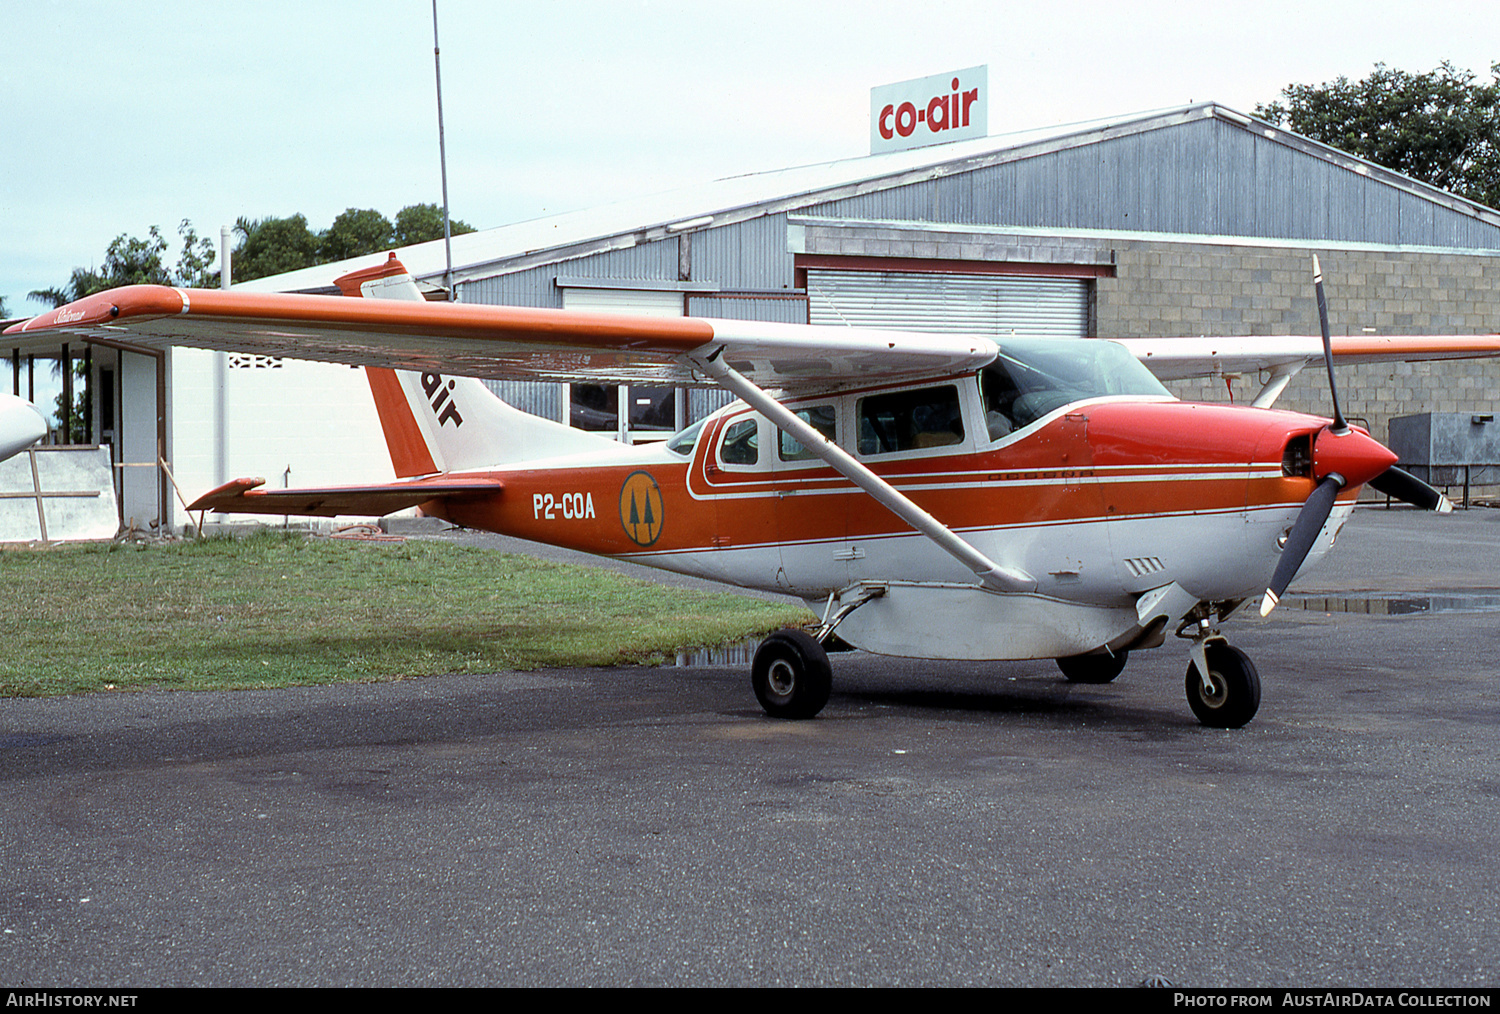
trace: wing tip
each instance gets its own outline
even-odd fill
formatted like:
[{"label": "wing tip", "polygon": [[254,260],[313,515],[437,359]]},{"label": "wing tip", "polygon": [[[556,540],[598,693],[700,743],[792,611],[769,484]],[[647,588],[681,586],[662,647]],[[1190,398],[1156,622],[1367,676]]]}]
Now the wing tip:
[{"label": "wing tip", "polygon": [[261,477],[246,477],[232,480],[203,494],[186,508],[191,511],[215,509],[218,504],[241,497],[247,492],[266,484],[266,479]]}]

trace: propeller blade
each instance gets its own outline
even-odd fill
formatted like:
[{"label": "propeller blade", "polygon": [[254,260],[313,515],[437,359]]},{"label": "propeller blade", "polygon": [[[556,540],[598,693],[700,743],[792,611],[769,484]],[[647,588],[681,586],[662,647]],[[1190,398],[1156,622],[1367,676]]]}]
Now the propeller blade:
[{"label": "propeller blade", "polygon": [[1337,495],[1344,484],[1342,479],[1336,475],[1331,475],[1321,481],[1304,504],[1288,536],[1279,561],[1261,604],[1261,616],[1265,617],[1274,609],[1306,558],[1329,516]]},{"label": "propeller blade", "polygon": [[1333,430],[1340,433],[1348,429],[1348,425],[1342,416],[1334,376],[1334,367],[1327,307],[1319,258],[1314,253],[1313,258],[1314,284],[1326,365],[1328,376],[1333,409]]},{"label": "propeller blade", "polygon": [[1369,485],[1380,492],[1417,507],[1442,513],[1451,513],[1454,505],[1446,496],[1430,485],[1398,467],[1392,466],[1381,475],[1370,481]]}]

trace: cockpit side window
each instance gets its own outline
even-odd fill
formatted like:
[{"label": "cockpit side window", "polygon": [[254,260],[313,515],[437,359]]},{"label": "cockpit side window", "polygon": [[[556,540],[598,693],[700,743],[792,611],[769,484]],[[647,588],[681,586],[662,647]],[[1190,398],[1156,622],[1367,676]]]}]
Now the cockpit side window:
[{"label": "cockpit side window", "polygon": [[872,396],[858,402],[859,451],[863,456],[960,444],[964,439],[964,429],[957,387],[944,386]]},{"label": "cockpit side window", "polygon": [[758,424],[756,417],[749,417],[730,424],[724,428],[719,447],[719,461],[726,465],[754,466],[759,463]]}]

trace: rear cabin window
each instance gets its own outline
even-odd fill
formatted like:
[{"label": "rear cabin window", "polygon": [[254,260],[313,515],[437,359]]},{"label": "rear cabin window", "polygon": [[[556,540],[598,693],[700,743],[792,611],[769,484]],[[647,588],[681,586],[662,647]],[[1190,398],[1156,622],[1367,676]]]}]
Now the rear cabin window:
[{"label": "rear cabin window", "polygon": [[[830,440],[836,442],[835,406],[831,405],[821,405],[794,410],[794,414]],[[781,461],[788,462],[810,460],[816,460],[816,455],[785,432],[779,432],[779,445],[778,452]]]},{"label": "rear cabin window", "polygon": [[958,390],[954,385],[942,386],[862,398],[858,404],[859,442],[857,447],[862,456],[956,445],[965,440]]}]

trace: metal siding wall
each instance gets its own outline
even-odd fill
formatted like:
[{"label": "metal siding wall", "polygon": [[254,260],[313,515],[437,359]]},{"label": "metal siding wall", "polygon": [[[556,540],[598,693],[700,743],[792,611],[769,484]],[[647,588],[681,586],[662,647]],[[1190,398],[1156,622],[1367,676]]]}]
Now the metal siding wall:
[{"label": "metal siding wall", "polygon": [[688,304],[688,316],[784,323],[799,323],[804,324],[808,322],[808,301],[803,298],[765,298],[722,296],[689,295]]},{"label": "metal siding wall", "polygon": [[694,280],[713,282],[725,289],[749,289],[772,290],[792,288],[794,278],[794,260],[787,248],[785,214],[757,218],[727,226],[706,229],[692,234],[692,272]]},{"label": "metal siding wall", "polygon": [[1433,241],[1437,230],[1435,220],[1437,208],[1429,202],[1423,201],[1414,196],[1403,195],[1399,211],[1399,231],[1401,235],[1419,235],[1425,238],[1415,241],[1427,245],[1436,245]]},{"label": "metal siding wall", "polygon": [[556,266],[556,273],[573,276],[649,280],[677,282],[678,278],[678,243],[676,235],[668,238],[637,245],[628,249],[608,251],[564,262]]},{"label": "metal siding wall", "polygon": [[1217,145],[1219,173],[1216,189],[1220,195],[1218,210],[1221,221],[1254,221],[1255,195],[1255,162],[1258,145],[1255,137],[1243,131],[1220,132]]},{"label": "metal siding wall", "polygon": [[513,407],[525,412],[552,420],[560,419],[562,385],[542,382],[482,380],[485,386]]},{"label": "metal siding wall", "polygon": [[1203,235],[1224,235],[1500,249],[1500,228],[1301,152],[1237,126],[1213,118],[1116,138],[929,181],[812,206],[805,213],[835,217],[893,219],[1034,227],[1122,229]]},{"label": "metal siding wall", "polygon": [[459,288],[460,301],[480,304],[562,308],[562,294],[555,284],[559,266],[554,264],[462,283]]},{"label": "metal siding wall", "polygon": [[933,215],[934,187],[951,185],[952,177],[941,181],[926,181],[902,187],[892,188],[814,206],[808,209],[808,213],[838,217],[926,221],[937,220]]}]

